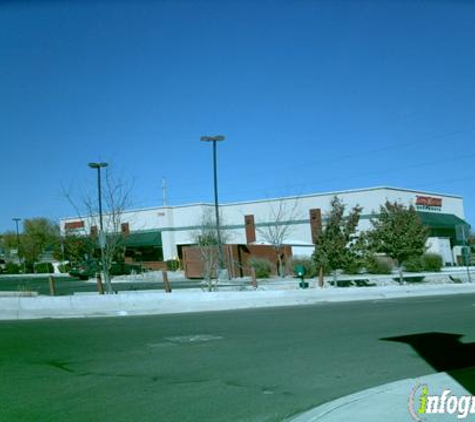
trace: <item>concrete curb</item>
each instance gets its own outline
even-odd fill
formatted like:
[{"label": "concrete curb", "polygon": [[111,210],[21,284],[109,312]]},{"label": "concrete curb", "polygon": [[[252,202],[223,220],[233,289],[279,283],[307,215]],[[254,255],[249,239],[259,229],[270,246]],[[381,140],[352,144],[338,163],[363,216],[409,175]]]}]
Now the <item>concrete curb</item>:
[{"label": "concrete curb", "polygon": [[[406,401],[409,396],[410,390],[407,385],[415,381],[412,379],[407,379],[386,384],[376,387],[368,389],[346,396],[342,397],[330,402],[317,407],[298,416],[287,421],[290,422],[309,422],[331,420],[335,418],[341,418],[341,420],[351,420],[348,415],[356,404],[368,403],[373,401],[378,402],[377,396],[389,393],[393,394],[398,391],[407,390]],[[368,420],[365,414],[364,420]],[[381,420],[387,420],[384,416]],[[358,414],[358,418],[363,415]]]},{"label": "concrete curb", "polygon": [[333,288],[298,290],[278,290],[230,292],[211,292],[176,290],[172,293],[143,291],[131,292],[124,292],[114,295],[81,295],[50,297],[46,296],[28,297],[0,297],[0,320],[51,318],[76,318],[106,316],[114,316],[217,311],[269,307],[307,305],[313,304],[367,300],[379,300],[414,297],[475,293],[475,284],[403,286]]}]

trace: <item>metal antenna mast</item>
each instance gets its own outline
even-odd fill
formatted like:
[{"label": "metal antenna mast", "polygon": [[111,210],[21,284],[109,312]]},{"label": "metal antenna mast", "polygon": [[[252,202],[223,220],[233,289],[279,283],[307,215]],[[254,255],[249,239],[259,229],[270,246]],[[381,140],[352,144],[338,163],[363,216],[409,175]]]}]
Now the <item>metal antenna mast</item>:
[{"label": "metal antenna mast", "polygon": [[162,177],[162,205],[165,206],[167,205],[167,191],[166,178],[164,177]]}]

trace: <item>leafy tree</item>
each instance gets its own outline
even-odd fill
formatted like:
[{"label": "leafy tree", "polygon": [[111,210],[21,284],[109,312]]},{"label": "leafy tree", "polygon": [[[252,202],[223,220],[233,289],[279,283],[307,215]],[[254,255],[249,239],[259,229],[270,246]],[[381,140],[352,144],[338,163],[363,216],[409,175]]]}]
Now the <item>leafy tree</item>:
[{"label": "leafy tree", "polygon": [[317,267],[327,272],[329,271],[333,272],[335,287],[337,284],[337,270],[346,267],[359,258],[359,250],[357,246],[356,235],[356,229],[358,225],[362,208],[357,205],[353,207],[349,215],[345,217],[345,213],[346,207],[340,199],[336,196],[330,201],[331,209],[326,219],[326,223],[317,239],[315,252],[313,256]]},{"label": "leafy tree", "polygon": [[469,247],[470,246],[472,253],[475,252],[475,233],[472,231],[471,231],[468,237],[467,243]]},{"label": "leafy tree", "polygon": [[[1,235],[0,242],[0,247],[3,251],[6,257],[11,257],[13,250],[17,251],[16,256],[20,257],[20,251],[21,247],[18,243],[18,239],[16,233],[13,231],[7,231]],[[21,238],[21,235],[18,236]],[[20,242],[21,245],[21,239]]]},{"label": "leafy tree", "polygon": [[428,234],[428,230],[422,223],[416,210],[412,205],[408,207],[400,203],[388,201],[380,207],[379,216],[371,221],[373,229],[367,233],[371,248],[376,252],[384,253],[395,261],[398,268],[400,284],[403,282],[403,266],[404,262],[411,258],[421,256],[426,250],[426,242]]},{"label": "leafy tree", "polygon": [[59,242],[59,228],[57,224],[46,218],[35,218],[24,220],[22,238],[21,240],[22,252],[27,264],[31,265],[38,261],[41,255],[48,249],[52,250]]},{"label": "leafy tree", "polygon": [[66,233],[66,235],[61,238],[60,243],[57,244],[54,251],[54,257],[60,261],[66,260],[72,263],[77,263],[83,261],[86,257],[90,257],[94,256],[95,243],[93,241],[89,236],[82,236],[82,235]]}]

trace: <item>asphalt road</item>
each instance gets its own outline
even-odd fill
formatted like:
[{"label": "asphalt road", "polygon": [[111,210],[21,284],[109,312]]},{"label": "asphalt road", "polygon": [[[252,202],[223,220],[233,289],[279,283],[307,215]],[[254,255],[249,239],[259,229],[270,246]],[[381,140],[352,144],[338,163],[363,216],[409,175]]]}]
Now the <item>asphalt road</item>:
[{"label": "asphalt road", "polygon": [[[1,421],[181,421],[279,421],[335,398],[384,383],[436,372],[427,359],[407,344],[382,339],[434,332],[465,335],[463,342],[475,343],[475,294],[446,297],[326,304],[312,306],[211,313],[74,320],[53,320],[0,322],[0,373]],[[430,352],[437,355],[437,344],[431,341]]]}]

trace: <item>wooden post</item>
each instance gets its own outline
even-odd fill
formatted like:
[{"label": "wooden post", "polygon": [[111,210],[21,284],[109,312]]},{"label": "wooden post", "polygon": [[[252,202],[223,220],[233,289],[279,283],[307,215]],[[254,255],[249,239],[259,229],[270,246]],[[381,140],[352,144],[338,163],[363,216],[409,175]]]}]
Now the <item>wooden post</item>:
[{"label": "wooden post", "polygon": [[256,276],[255,268],[253,267],[252,266],[250,270],[251,272],[252,281],[252,285],[256,290],[258,286]]},{"label": "wooden post", "polygon": [[50,296],[55,296],[55,287],[53,275],[52,277],[50,274],[49,278],[49,282]]},{"label": "wooden post", "polygon": [[168,275],[166,270],[162,270],[162,278],[166,294],[167,293],[171,293],[172,291],[170,283],[168,279]]},{"label": "wooden post", "polygon": [[104,289],[101,278],[101,274],[99,271],[97,274],[97,286],[99,294],[103,295],[104,293]]},{"label": "wooden post", "polygon": [[319,287],[323,287],[324,283],[323,271],[323,267],[321,265],[319,272],[318,285]]}]

